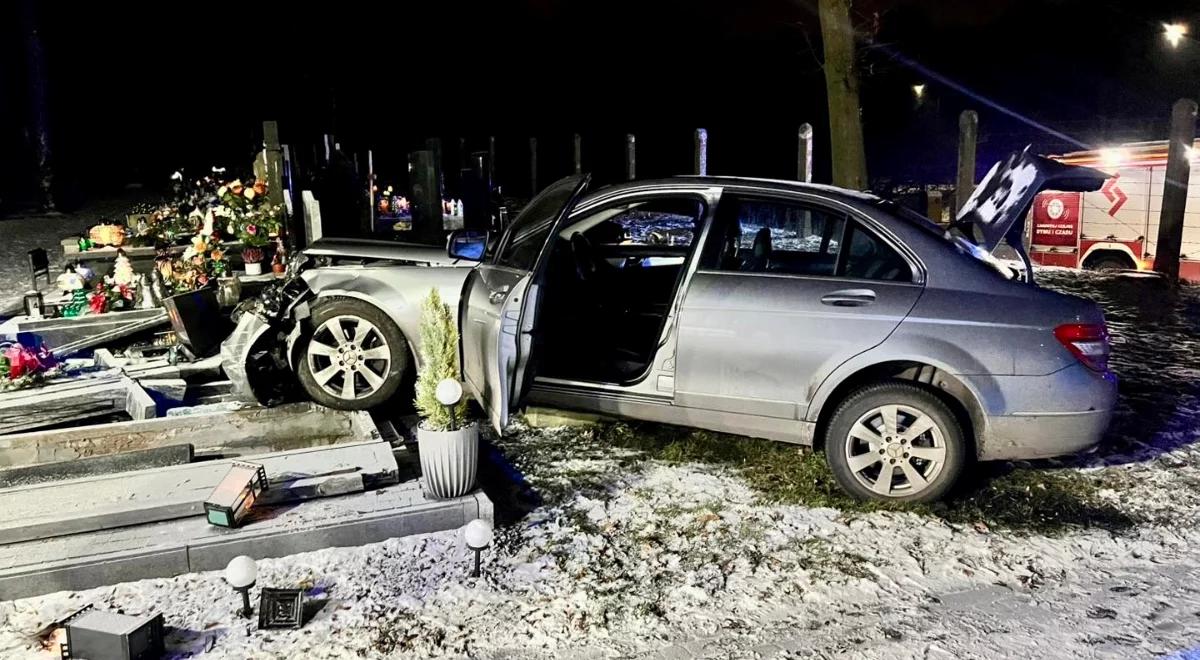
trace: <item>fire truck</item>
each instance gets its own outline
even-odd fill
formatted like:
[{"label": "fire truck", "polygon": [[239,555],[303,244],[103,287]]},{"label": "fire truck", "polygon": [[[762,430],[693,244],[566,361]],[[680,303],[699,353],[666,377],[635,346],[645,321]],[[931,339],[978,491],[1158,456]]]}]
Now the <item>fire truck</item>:
[{"label": "fire truck", "polygon": [[[1112,175],[1096,192],[1045,192],[1038,195],[1032,205],[1029,235],[1031,260],[1036,264],[1100,270],[1115,269],[1152,269],[1158,233],[1168,149],[1167,141],[1128,144],[1113,148],[1076,152],[1050,157],[1063,163],[1092,167]],[[1187,197],[1180,263],[1180,278],[1200,282],[1200,176],[1193,176]],[[1188,151],[1193,163],[1200,163],[1200,140]]]}]

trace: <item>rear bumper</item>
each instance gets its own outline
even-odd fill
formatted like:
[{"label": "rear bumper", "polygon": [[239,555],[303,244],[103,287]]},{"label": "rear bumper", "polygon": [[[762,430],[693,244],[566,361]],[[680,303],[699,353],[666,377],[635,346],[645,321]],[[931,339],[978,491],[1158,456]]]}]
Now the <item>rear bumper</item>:
[{"label": "rear bumper", "polygon": [[1074,413],[1049,413],[997,416],[989,418],[987,432],[978,440],[978,460],[1001,460],[1047,458],[1080,452],[1098,444],[1108,426],[1112,413],[1111,409]]},{"label": "rear bumper", "polygon": [[1080,365],[1073,365],[1050,375],[995,377],[1000,390],[1000,404],[985,412],[986,418],[977,439],[977,456],[979,460],[1000,460],[1044,458],[1075,453],[1099,444],[1107,428],[1118,396],[1116,378],[1110,373],[1100,374]]}]

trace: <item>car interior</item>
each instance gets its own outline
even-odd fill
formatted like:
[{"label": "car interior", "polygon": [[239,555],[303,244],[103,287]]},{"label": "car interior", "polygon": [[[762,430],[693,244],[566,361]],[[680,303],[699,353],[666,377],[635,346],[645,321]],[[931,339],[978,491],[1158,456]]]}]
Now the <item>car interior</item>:
[{"label": "car interior", "polygon": [[[901,256],[854,221],[848,220],[843,214],[818,207],[749,198],[731,198],[718,207],[713,245],[721,245],[719,256],[704,258],[704,264],[717,270],[753,273],[769,273],[898,281],[911,280],[911,270]],[[849,247],[843,253],[842,244]]]},{"label": "car interior", "polygon": [[636,382],[648,372],[706,208],[698,198],[660,198],[601,209],[570,223],[555,237],[546,272],[538,321],[537,374],[546,377],[620,384]]}]

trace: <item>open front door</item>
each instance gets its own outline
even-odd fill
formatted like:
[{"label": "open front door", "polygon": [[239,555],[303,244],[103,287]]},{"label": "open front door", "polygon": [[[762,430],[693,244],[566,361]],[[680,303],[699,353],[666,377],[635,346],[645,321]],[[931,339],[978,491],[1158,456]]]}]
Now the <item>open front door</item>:
[{"label": "open front door", "polygon": [[462,371],[467,387],[487,411],[494,427],[500,432],[507,424],[510,409],[518,405],[526,373],[538,303],[538,287],[534,280],[559,228],[586,187],[589,177],[566,177],[554,183],[532,200],[504,233],[495,249],[466,279],[460,301],[459,317]]}]

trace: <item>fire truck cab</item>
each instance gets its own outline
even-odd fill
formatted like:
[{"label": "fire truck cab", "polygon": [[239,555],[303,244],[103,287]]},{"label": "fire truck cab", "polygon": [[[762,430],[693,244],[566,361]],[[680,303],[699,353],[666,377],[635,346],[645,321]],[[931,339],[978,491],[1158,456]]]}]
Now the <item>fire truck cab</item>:
[{"label": "fire truck cab", "polygon": [[[1030,211],[1030,257],[1035,264],[1100,270],[1111,269],[1152,269],[1154,260],[1167,161],[1167,141],[1128,144],[1112,148],[1076,152],[1050,157],[1066,164],[1088,166],[1112,175],[1096,192],[1045,192],[1038,195]],[[1194,176],[1188,190],[1180,263],[1180,278],[1200,282],[1200,177]],[[1200,141],[1196,141],[1191,152],[1193,161],[1200,160]]]}]

